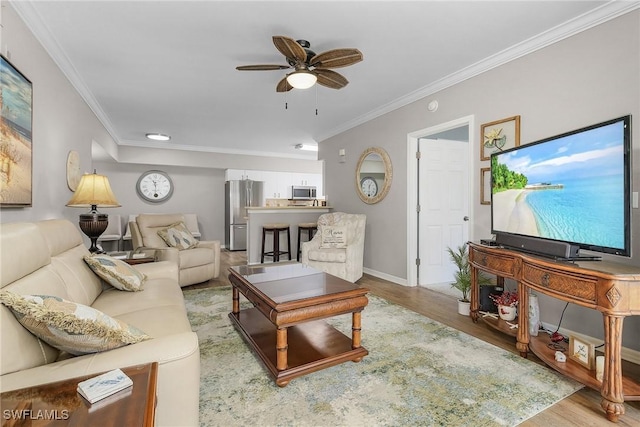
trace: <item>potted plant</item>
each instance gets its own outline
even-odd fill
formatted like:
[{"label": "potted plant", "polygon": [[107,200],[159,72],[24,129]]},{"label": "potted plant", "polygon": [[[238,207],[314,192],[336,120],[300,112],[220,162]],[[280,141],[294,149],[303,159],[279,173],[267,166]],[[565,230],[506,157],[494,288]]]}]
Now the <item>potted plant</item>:
[{"label": "potted plant", "polygon": [[[466,243],[454,250],[448,246],[447,250],[451,259],[457,268],[454,276],[455,280],[451,285],[454,288],[459,290],[462,294],[462,298],[458,298],[458,313],[464,315],[468,316],[470,312],[470,306],[469,293],[471,289],[471,275],[468,256],[468,249]],[[485,285],[491,283],[490,279],[478,272],[477,279],[479,285]]]},{"label": "potted plant", "polygon": [[498,307],[498,311],[500,318],[506,321],[513,321],[516,316],[516,309],[518,302],[518,296],[517,292],[506,291],[499,295],[491,295],[490,297]]}]

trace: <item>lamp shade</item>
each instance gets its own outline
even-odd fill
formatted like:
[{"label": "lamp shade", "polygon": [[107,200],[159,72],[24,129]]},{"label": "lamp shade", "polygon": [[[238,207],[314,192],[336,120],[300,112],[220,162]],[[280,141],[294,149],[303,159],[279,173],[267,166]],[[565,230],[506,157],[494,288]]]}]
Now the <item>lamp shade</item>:
[{"label": "lamp shade", "polygon": [[293,88],[300,89],[306,89],[311,87],[315,84],[317,80],[317,76],[313,73],[306,70],[299,70],[292,73],[287,76],[287,81]]},{"label": "lamp shade", "polygon": [[72,198],[67,202],[66,206],[73,207],[118,207],[122,206],[118,202],[111,188],[107,177],[95,173],[91,174],[83,174],[77,188]]}]

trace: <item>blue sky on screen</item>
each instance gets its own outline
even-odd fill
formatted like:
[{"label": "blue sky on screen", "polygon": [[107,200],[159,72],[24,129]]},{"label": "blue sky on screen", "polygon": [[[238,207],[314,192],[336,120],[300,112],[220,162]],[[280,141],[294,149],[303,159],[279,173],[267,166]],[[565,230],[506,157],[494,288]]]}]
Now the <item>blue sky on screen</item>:
[{"label": "blue sky on screen", "polygon": [[563,137],[555,140],[533,145],[525,145],[514,151],[500,155],[498,159],[499,163],[505,164],[510,170],[524,174],[528,179],[529,184],[545,182],[558,183],[565,179],[621,174],[623,170],[623,129],[624,123],[621,121],[616,123]]}]

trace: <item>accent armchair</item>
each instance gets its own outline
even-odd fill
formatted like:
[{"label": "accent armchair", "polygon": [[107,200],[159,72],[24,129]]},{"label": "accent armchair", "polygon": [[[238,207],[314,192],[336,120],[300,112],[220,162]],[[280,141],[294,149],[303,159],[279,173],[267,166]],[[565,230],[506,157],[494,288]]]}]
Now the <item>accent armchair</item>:
[{"label": "accent armchair", "polygon": [[177,223],[186,223],[183,214],[139,214],[134,221],[129,222],[133,249],[143,251],[147,249],[156,251],[157,260],[167,260],[177,263],[179,270],[179,283],[181,287],[203,282],[218,277],[220,268],[220,241],[199,241],[195,247],[180,250],[175,247],[169,246],[158,233]]},{"label": "accent armchair", "polygon": [[318,230],[312,240],[302,244],[302,263],[354,283],[363,276],[363,258],[366,220],[366,214],[350,214],[338,212],[321,215],[318,220]]}]

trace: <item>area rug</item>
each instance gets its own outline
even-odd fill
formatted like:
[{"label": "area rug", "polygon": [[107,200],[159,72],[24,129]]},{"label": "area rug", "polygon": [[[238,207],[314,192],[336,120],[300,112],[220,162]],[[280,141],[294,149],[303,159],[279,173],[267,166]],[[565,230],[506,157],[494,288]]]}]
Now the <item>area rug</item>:
[{"label": "area rug", "polygon": [[[231,309],[231,291],[229,287],[184,291],[190,321],[199,338],[201,353],[201,378],[200,423],[204,426],[515,426],[578,390],[583,386],[542,366],[373,295],[362,316],[362,344],[370,353],[359,363],[349,362],[295,379],[283,388],[277,387],[259,360],[245,343],[227,317]],[[350,335],[351,315],[344,315],[328,320],[337,328]]]}]

